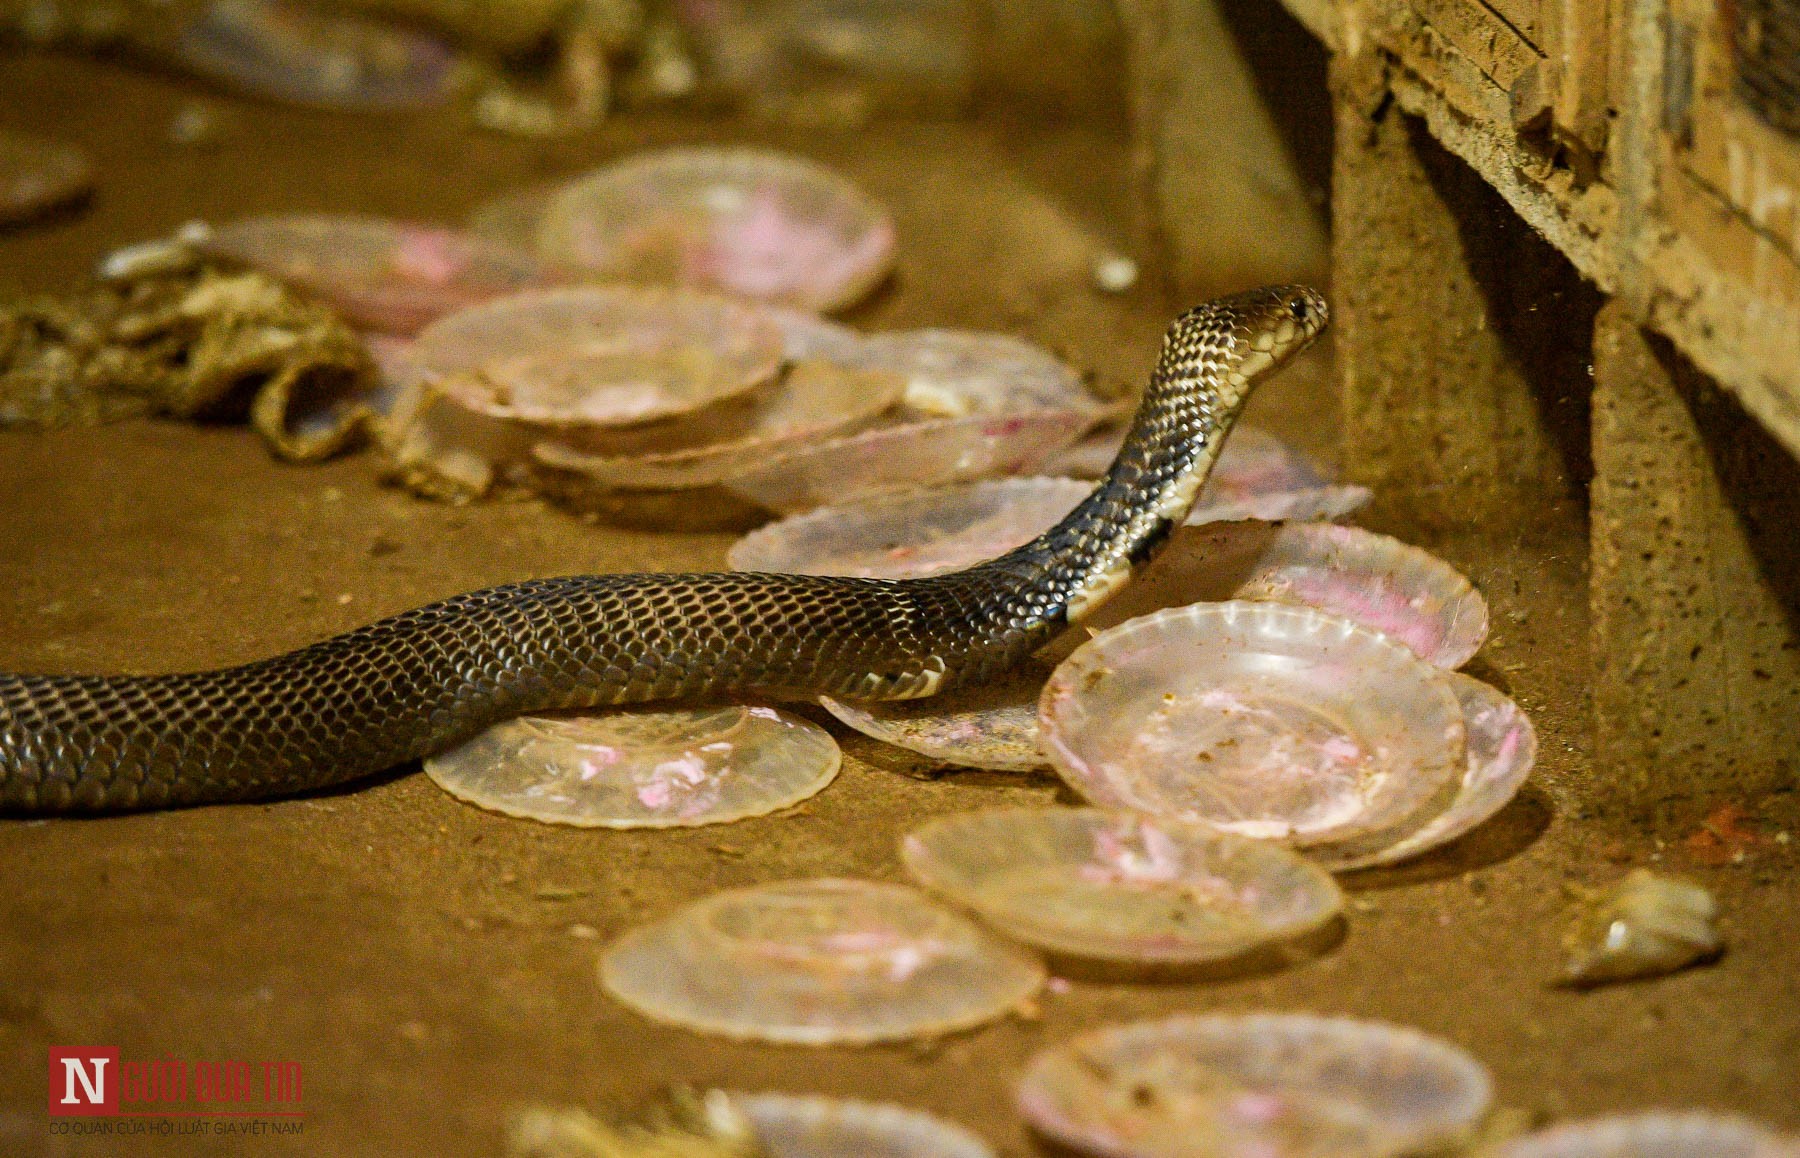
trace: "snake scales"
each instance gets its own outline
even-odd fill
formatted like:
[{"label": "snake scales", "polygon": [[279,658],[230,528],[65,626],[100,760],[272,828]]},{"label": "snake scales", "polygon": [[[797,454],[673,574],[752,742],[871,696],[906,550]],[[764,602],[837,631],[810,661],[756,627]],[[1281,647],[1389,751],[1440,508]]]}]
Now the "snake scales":
[{"label": "snake scales", "polygon": [[1279,286],[1206,303],[1174,322],[1127,439],[1104,481],[1059,524],[1023,547],[962,572],[904,581],[750,573],[575,576],[511,584],[460,595],[273,658],[216,671],[146,677],[0,674],[0,808],[30,812],[127,810],[292,794],[365,776],[448,747],[507,717],[533,711],[740,692],[874,699],[917,698],[990,677],[1036,650],[1115,591],[1186,516],[1255,380],[1307,344],[1326,322],[1325,303],[1309,289]]}]

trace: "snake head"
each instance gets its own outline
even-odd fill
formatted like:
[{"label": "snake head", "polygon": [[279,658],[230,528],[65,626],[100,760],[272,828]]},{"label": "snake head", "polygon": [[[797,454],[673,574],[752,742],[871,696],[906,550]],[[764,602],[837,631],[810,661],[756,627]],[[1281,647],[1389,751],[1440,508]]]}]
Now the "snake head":
[{"label": "snake head", "polygon": [[1205,326],[1222,337],[1229,336],[1232,345],[1273,355],[1278,360],[1303,348],[1324,329],[1329,317],[1328,305],[1317,291],[1303,285],[1280,285],[1251,290],[1210,302],[1189,312],[1181,321],[1205,319]]},{"label": "snake head", "polygon": [[1172,326],[1165,344],[1164,361],[1172,378],[1218,376],[1233,397],[1241,399],[1254,379],[1305,348],[1327,323],[1329,310],[1322,296],[1306,286],[1286,285],[1256,289],[1209,302],[1187,312]]},{"label": "snake head", "polygon": [[1285,285],[1254,291],[1242,296],[1249,300],[1248,308],[1264,319],[1262,332],[1272,332],[1271,351],[1282,357],[1297,352],[1311,342],[1325,327],[1329,319],[1328,307],[1322,295],[1309,287],[1298,285]]}]

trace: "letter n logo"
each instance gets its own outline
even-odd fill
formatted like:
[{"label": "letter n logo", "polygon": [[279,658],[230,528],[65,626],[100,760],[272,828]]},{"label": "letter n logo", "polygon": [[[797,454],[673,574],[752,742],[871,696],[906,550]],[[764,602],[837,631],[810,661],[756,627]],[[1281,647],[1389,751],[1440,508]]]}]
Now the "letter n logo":
[{"label": "letter n logo", "polygon": [[118,1047],[50,1047],[49,1052],[49,1076],[48,1111],[51,1116],[105,1116],[118,1114],[120,1051]]}]

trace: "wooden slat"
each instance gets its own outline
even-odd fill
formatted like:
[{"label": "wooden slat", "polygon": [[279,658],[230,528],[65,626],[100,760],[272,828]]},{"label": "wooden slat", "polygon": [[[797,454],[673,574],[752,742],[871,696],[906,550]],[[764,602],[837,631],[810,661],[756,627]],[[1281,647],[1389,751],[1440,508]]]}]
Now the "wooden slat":
[{"label": "wooden slat", "polygon": [[1409,0],[1411,7],[1447,42],[1467,57],[1502,89],[1510,90],[1524,71],[1542,58],[1542,52],[1488,7],[1465,0]]}]

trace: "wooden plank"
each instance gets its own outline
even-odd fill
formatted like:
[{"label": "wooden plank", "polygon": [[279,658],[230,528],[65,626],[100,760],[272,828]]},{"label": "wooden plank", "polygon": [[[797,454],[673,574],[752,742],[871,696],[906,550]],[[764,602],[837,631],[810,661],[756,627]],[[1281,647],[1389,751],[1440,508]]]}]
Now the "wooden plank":
[{"label": "wooden plank", "polygon": [[1553,123],[1565,144],[1585,150],[1589,160],[1596,159],[1605,147],[1610,129],[1614,82],[1614,0],[1545,0],[1544,33],[1539,43],[1546,55]]},{"label": "wooden plank", "polygon": [[1509,91],[1524,72],[1542,58],[1542,52],[1490,8],[1464,0],[1408,0],[1411,6],[1445,41],[1467,57],[1499,87]]},{"label": "wooden plank", "polygon": [[1685,355],[1718,380],[1795,455],[1800,455],[1800,269],[1769,239],[1748,227],[1710,191],[1677,172],[1661,189],[1659,224],[1667,231],[1646,265],[1651,284],[1647,315],[1657,330],[1674,339]]},{"label": "wooden plank", "polygon": [[1791,258],[1800,259],[1800,143],[1772,129],[1734,101],[1722,95],[1697,102],[1692,111],[1692,146],[1679,154],[1682,166],[1717,194],[1753,228],[1763,234]]},{"label": "wooden plank", "polygon": [[1555,0],[1478,0],[1478,6],[1486,9],[1516,31],[1522,39],[1541,48],[1544,44],[1546,29],[1545,10],[1553,4]]}]

